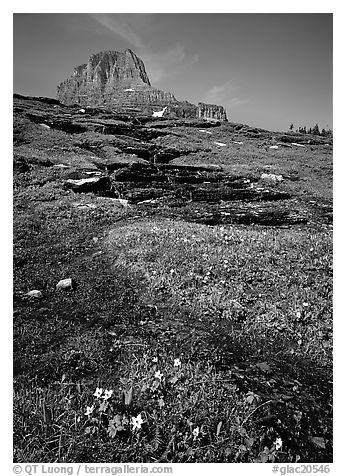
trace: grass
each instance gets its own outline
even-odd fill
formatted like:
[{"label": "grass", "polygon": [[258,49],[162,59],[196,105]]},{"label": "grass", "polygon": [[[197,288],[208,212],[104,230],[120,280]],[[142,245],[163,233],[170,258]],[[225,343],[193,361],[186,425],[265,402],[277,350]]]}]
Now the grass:
[{"label": "grass", "polygon": [[[46,147],[52,143],[46,131],[37,128],[38,138],[26,123],[32,137],[20,123],[17,132],[20,145],[15,149],[28,158],[31,171],[14,175],[14,461],[23,462],[332,462],[332,232],[329,226],[316,223],[284,228],[232,225],[211,227],[155,215],[148,217],[141,207],[124,207],[111,200],[89,194],[76,194],[63,188],[64,170],[40,165],[40,157],[49,157],[60,163],[59,149],[65,133],[54,135],[57,150],[51,154]],[[260,149],[262,140],[244,138],[248,143],[230,150],[192,153],[175,161],[222,164],[230,172],[257,175],[265,171],[299,177],[295,180],[285,179],[280,187],[291,192],[301,203],[330,201],[331,164],[330,153],[324,146],[306,151],[286,149],[269,152]],[[76,141],[72,135],[66,143],[68,156],[75,154],[74,165],[79,166],[91,157],[76,154]],[[72,291],[55,291],[58,280],[72,277],[78,286]],[[224,142],[230,137],[221,129],[212,129],[214,140]],[[29,298],[26,293],[33,289],[42,290],[42,299]],[[102,388],[102,395],[94,394],[97,388]]]},{"label": "grass", "polygon": [[[18,265],[15,275],[15,444],[15,461],[119,461],[222,462],[293,461],[325,461],[331,449],[331,426],[328,396],[330,390],[331,368],[331,233],[325,230],[256,228],[252,227],[215,227],[158,219],[131,219],[132,212],[114,207],[111,202],[89,197],[96,207],[81,211],[72,205],[79,197],[68,194],[51,199],[54,182],[50,190],[37,179],[29,190],[23,189],[17,196],[15,255]],[[53,289],[58,280],[70,276],[79,284],[73,293],[58,293]],[[102,411],[93,393],[98,386],[115,392]],[[22,294],[32,288],[43,289],[43,300],[29,300]],[[140,414],[144,422],[141,428],[133,431],[131,420]],[[317,448],[310,438],[323,437],[326,449]],[[124,395],[131,390],[132,402],[125,406]],[[182,367],[174,368],[174,358],[181,358]],[[92,415],[85,415],[87,405],[95,407]],[[277,437],[283,440],[282,448],[275,450]],[[163,374],[162,381],[154,377],[158,369]]]}]

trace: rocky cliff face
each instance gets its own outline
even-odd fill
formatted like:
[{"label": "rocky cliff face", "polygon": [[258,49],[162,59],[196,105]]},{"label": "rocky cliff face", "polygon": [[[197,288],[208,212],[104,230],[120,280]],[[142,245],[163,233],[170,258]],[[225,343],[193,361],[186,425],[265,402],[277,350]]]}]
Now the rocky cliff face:
[{"label": "rocky cliff face", "polygon": [[83,64],[75,68],[72,77],[62,82],[57,89],[57,97],[60,102],[67,105],[77,104],[83,107],[97,107],[102,106],[119,111],[138,112],[151,115],[155,111],[161,111],[163,107],[167,107],[166,114],[176,117],[193,118],[227,121],[226,113],[223,107],[201,103],[197,106],[186,101],[178,101],[172,93],[159,90],[151,86],[143,61],[128,49],[124,52],[111,51],[101,52],[91,56],[87,64]]},{"label": "rocky cliff face", "polygon": [[120,91],[128,92],[137,87],[144,88],[151,88],[150,82],[143,63],[131,50],[127,50],[123,53],[112,51],[102,52],[91,56],[87,64],[80,65],[74,69],[73,76],[62,83],[58,86],[58,98],[62,103],[69,104],[76,103],[85,106],[87,105],[94,106],[109,102],[112,97],[116,97]]},{"label": "rocky cliff face", "polygon": [[206,119],[212,119],[216,120],[227,121],[227,116],[225,110],[222,106],[215,105],[202,103],[203,102],[199,102],[198,105],[197,117],[199,118]]}]

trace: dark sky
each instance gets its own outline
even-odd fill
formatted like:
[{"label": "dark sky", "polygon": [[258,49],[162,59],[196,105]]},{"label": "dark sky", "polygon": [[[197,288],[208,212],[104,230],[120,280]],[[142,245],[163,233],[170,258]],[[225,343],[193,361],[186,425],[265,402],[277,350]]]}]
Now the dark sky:
[{"label": "dark sky", "polygon": [[113,50],[122,51],[129,47],[143,59],[153,86],[174,93],[178,99],[185,99],[194,103],[201,101],[219,104],[225,106],[230,121],[244,123],[273,130],[287,130],[291,122],[296,126],[312,126],[317,123],[322,127],[332,127],[332,59],[333,19],[332,14],[307,13],[253,14],[224,13],[114,14],[72,14],[16,13],[14,17],[14,91],[26,95],[55,97],[57,84],[71,75],[75,66],[87,62],[90,55],[103,50]]}]

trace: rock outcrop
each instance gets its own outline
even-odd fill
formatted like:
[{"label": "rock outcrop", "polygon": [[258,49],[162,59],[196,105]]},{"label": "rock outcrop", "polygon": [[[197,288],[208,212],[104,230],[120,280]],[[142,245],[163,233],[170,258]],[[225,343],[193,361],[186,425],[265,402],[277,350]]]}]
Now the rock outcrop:
[{"label": "rock outcrop", "polygon": [[221,106],[198,103],[198,106],[186,101],[178,101],[172,93],[163,91],[152,87],[143,62],[128,48],[125,52],[110,51],[102,52],[91,56],[88,62],[75,68],[72,77],[62,82],[57,89],[57,97],[60,102],[66,105],[72,105],[76,104],[82,107],[104,107],[118,112],[137,113],[150,115],[165,108],[165,115],[170,117],[189,118],[197,118],[218,121],[228,121],[225,109]]},{"label": "rock outcrop", "polygon": [[223,121],[227,121],[227,116],[224,108],[221,106],[199,102],[198,105],[197,117],[203,119],[211,119]]}]

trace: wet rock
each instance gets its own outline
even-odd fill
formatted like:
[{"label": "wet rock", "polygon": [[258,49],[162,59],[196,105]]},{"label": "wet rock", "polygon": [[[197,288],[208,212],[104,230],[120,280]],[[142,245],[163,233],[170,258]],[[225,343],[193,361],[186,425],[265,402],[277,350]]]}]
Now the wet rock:
[{"label": "wet rock", "polygon": [[135,145],[127,146],[129,145],[121,146],[120,145],[121,150],[126,153],[134,155],[140,158],[145,160],[149,160],[151,157],[153,153],[153,147],[147,144],[138,144],[140,145]]},{"label": "wet rock", "polygon": [[103,192],[111,190],[111,185],[109,177],[101,176],[102,177],[98,176],[94,177],[78,179],[67,179],[65,182],[65,187],[71,189],[75,192],[81,192],[85,193],[92,192]]},{"label": "wet rock", "polygon": [[108,171],[114,171],[136,163],[149,165],[149,161],[140,158],[134,154],[118,153],[113,154],[113,156],[110,155],[108,149],[105,154],[103,147],[99,152],[100,156],[102,153],[102,157],[98,157],[93,160],[93,164],[99,168]]},{"label": "wet rock", "polygon": [[190,200],[198,202],[205,202],[214,203],[222,201],[236,201],[240,200],[255,201],[259,201],[280,200],[290,198],[289,193],[250,187],[247,188],[243,187],[239,188],[221,187],[216,188],[214,187],[197,187],[190,191]]},{"label": "wet rock", "polygon": [[136,188],[130,191],[129,191],[124,194],[128,200],[129,200],[134,203],[142,202],[148,200],[155,199],[161,197],[165,194],[165,191],[161,188],[157,188],[150,187],[146,188]]},{"label": "wet rock", "polygon": [[[296,210],[292,208],[292,204],[283,204],[281,200],[279,202],[249,201],[217,201],[213,202],[193,201],[188,201],[184,199],[166,197],[155,203],[155,209],[162,202],[164,208],[162,211],[166,217],[182,218],[186,221],[206,224],[212,226],[224,224],[241,224],[246,225],[255,224],[269,226],[280,226],[302,224],[307,222],[307,217],[305,213],[300,210]],[[147,208],[152,205],[148,201]]]}]

